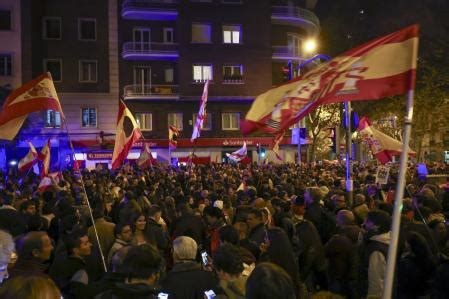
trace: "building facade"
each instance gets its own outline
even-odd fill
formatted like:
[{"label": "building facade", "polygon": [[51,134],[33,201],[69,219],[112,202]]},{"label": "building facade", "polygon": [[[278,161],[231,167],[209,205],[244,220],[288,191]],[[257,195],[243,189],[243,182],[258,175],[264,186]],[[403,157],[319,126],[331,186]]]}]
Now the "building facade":
[{"label": "building facade", "polygon": [[[266,148],[272,139],[262,133],[244,138],[240,132],[240,124],[256,96],[284,80],[282,70],[289,62],[295,67],[305,59],[301,44],[308,38],[318,36],[320,28],[319,21],[312,11],[316,1],[247,0],[72,0],[21,0],[20,44],[12,48],[21,50],[20,82],[25,82],[47,71],[51,72],[66,118],[65,125],[58,112],[50,111],[30,117],[11,147],[17,156],[25,155],[29,139],[38,149],[50,137],[57,164],[63,165],[71,159],[66,127],[69,132],[79,160],[87,167],[93,167],[98,163],[110,163],[114,139],[119,98],[123,99],[138,121],[145,138],[159,159],[168,160],[168,127],[175,124],[182,132],[177,149],[169,154],[183,160],[193,151],[205,161],[220,162],[226,152],[231,152],[247,141],[250,156],[257,160],[255,152],[257,142]],[[194,144],[189,141],[199,107],[205,80],[210,80],[206,125]],[[280,149],[285,161],[295,161],[296,146],[290,145],[290,138],[286,137]],[[140,150],[136,147],[130,155],[135,158]]]}]

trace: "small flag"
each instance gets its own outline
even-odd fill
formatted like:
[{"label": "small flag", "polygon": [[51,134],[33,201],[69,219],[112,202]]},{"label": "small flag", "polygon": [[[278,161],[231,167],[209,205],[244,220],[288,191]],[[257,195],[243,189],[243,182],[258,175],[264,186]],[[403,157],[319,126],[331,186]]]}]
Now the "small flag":
[{"label": "small flag", "polygon": [[193,130],[192,136],[190,140],[191,140],[192,143],[196,138],[200,137],[200,133],[204,126],[204,121],[205,123],[207,115],[206,111],[206,107],[208,96],[208,92],[209,80],[206,80],[206,82],[204,86],[203,94],[202,95],[200,108],[197,117]]},{"label": "small flag", "polygon": [[41,178],[45,177],[48,173],[50,164],[50,140],[49,138],[47,142],[44,146],[41,150],[41,151],[38,155],[38,159],[43,162],[42,163],[41,174]]},{"label": "small flag", "polygon": [[62,177],[62,176],[61,172],[52,172],[54,173],[50,173],[46,176],[42,178],[40,183],[38,187],[38,192],[41,193],[48,191],[53,185],[53,179],[55,183],[59,183]]},{"label": "small flag", "polygon": [[116,133],[115,143],[112,161],[112,169],[115,169],[121,167],[129,152],[132,146],[138,139],[142,137],[142,134],[131,112],[122,101],[120,101],[119,108]]},{"label": "small flag", "polygon": [[246,141],[245,141],[242,147],[238,150],[230,154],[226,152],[226,156],[231,160],[235,162],[239,162],[243,160],[247,155],[247,150]]},{"label": "small flag", "polygon": [[176,149],[178,141],[178,139],[180,135],[180,131],[177,127],[170,125],[169,128],[169,146],[171,150]]},{"label": "small flag", "polygon": [[142,168],[149,167],[153,167],[154,164],[158,164],[157,163],[156,159],[153,158],[150,147],[149,146],[147,143],[144,143],[139,158],[136,163],[137,163],[138,166]]},{"label": "small flag", "polygon": [[35,79],[26,83],[22,86],[12,92],[7,98],[0,113],[0,139],[13,140],[22,126],[29,113],[45,110],[52,110],[60,112],[62,119],[64,116],[50,73],[48,73],[41,75]]},{"label": "small flag", "polygon": [[36,162],[37,164],[38,158],[38,154],[35,148],[31,142],[30,141],[28,142],[30,149],[26,156],[19,161],[18,166],[18,170],[22,173],[26,172],[27,171],[35,165]]},{"label": "small flag", "polygon": [[279,134],[274,138],[273,143],[272,151],[274,152],[277,159],[282,161],[283,159],[281,155],[280,156],[279,145],[283,138],[285,133],[285,131],[283,131],[283,132]]}]

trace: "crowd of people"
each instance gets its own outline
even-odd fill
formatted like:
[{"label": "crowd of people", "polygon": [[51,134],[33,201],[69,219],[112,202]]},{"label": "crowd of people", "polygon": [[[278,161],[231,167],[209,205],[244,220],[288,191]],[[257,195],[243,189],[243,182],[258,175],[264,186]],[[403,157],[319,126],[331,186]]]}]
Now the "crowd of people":
[{"label": "crowd of people", "polygon": [[[345,169],[343,165],[287,164],[250,165],[213,164],[179,167],[161,164],[145,169],[128,166],[116,171],[106,169],[65,171],[49,190],[38,192],[39,178],[32,173],[26,176],[0,175],[0,298],[96,298],[100,299],[119,298],[261,298],[380,298],[383,292],[397,173],[397,166],[392,165],[387,184],[376,184],[376,164],[354,164],[354,184],[353,201],[345,192]],[[449,298],[449,247],[446,220],[449,215],[449,183],[436,184],[417,175],[415,165],[408,169],[393,293],[394,298]],[[449,174],[449,167],[444,165],[428,165],[429,173]]]}]

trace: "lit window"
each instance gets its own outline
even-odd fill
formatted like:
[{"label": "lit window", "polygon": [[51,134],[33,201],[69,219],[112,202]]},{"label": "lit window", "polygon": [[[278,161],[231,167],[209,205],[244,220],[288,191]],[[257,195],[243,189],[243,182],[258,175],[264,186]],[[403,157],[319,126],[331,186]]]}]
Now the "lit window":
[{"label": "lit window", "polygon": [[61,18],[57,17],[45,17],[43,20],[43,37],[46,39],[61,39],[62,35],[61,22]]},{"label": "lit window", "polygon": [[53,80],[54,82],[58,82],[62,81],[62,63],[61,59],[45,59],[44,62],[44,72],[50,72]]},{"label": "lit window", "polygon": [[225,130],[238,130],[239,128],[240,117],[240,113],[222,113],[222,129]]},{"label": "lit window", "polygon": [[168,116],[168,124],[169,126],[173,126],[179,129],[179,130],[183,130],[183,114],[181,113],[169,113]]},{"label": "lit window", "polygon": [[[212,117],[211,113],[206,113],[206,119],[203,123],[203,126],[202,130],[211,130],[212,128]],[[193,120],[192,125],[195,126],[197,118],[198,113],[194,113],[193,116]]]},{"label": "lit window", "polygon": [[12,74],[12,55],[10,54],[0,54],[0,76],[11,76]]},{"label": "lit window", "polygon": [[192,43],[211,43],[211,25],[209,24],[192,24]]},{"label": "lit window", "polygon": [[82,82],[97,82],[97,61],[87,60],[80,60],[79,63],[79,81]]},{"label": "lit window", "polygon": [[169,83],[173,83],[174,81],[174,69],[172,68],[166,68],[164,72],[165,82]]},{"label": "lit window", "polygon": [[97,125],[97,113],[96,108],[82,108],[82,127],[96,127]]},{"label": "lit window", "polygon": [[241,26],[239,25],[229,26],[231,25],[227,25],[223,26],[223,43],[228,44],[237,44],[241,43]]},{"label": "lit window", "polygon": [[82,40],[96,40],[96,20],[94,19],[79,19],[78,22],[78,26],[79,26],[78,30],[79,34],[79,39]]},{"label": "lit window", "polygon": [[45,122],[46,122],[45,126],[48,128],[60,128],[61,126],[61,117],[59,112],[52,110],[48,110],[46,111],[46,115]]},{"label": "lit window", "polygon": [[197,82],[198,81],[202,82],[207,80],[211,80],[213,79],[212,72],[212,65],[193,65],[193,80]]},{"label": "lit window", "polygon": [[150,113],[136,113],[135,115],[135,119],[139,127],[142,131],[151,131],[152,129],[152,114]]}]

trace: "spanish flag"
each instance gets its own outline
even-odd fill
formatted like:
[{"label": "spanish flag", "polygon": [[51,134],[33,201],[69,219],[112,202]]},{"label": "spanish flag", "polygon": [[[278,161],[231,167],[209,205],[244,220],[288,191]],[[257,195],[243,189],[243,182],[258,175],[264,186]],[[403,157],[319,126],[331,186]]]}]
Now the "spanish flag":
[{"label": "spanish flag", "polygon": [[115,169],[121,167],[130,150],[132,146],[136,141],[142,137],[141,132],[131,112],[122,101],[120,101],[119,108],[117,125],[115,143],[113,155],[112,160],[112,169]]},{"label": "spanish flag", "polygon": [[362,100],[375,100],[399,94],[404,94],[413,89],[415,85],[418,45],[418,26],[414,25],[376,39],[350,50],[343,54],[293,80],[269,90],[256,98],[241,125],[243,134],[248,134],[257,130],[278,134],[295,123],[320,105],[339,102]]},{"label": "spanish flag", "polygon": [[64,116],[50,73],[48,73],[41,75],[35,79],[26,83],[21,87],[13,91],[7,98],[0,113],[0,139],[13,140],[22,126],[29,113],[45,110],[54,110],[60,112],[62,119]]},{"label": "spanish flag", "polygon": [[43,162],[42,163],[41,174],[41,178],[42,178],[48,175],[50,164],[50,155],[51,151],[50,149],[51,143],[49,138],[47,142],[42,148],[41,151],[38,155],[38,159]]},{"label": "spanish flag", "polygon": [[157,162],[153,157],[150,148],[147,143],[144,143],[143,147],[142,145],[142,149],[139,158],[136,163],[137,163],[138,166],[142,168],[149,167],[153,167],[154,164],[157,164]]},{"label": "spanish flag", "polygon": [[180,130],[176,127],[172,125],[169,125],[169,147],[171,150],[176,149],[178,141],[178,137],[180,136]]},{"label": "spanish flag", "polygon": [[38,154],[35,148],[31,142],[30,141],[28,142],[30,149],[26,156],[20,160],[18,164],[18,168],[19,172],[23,173],[25,172],[35,165],[35,164],[38,160]]}]

